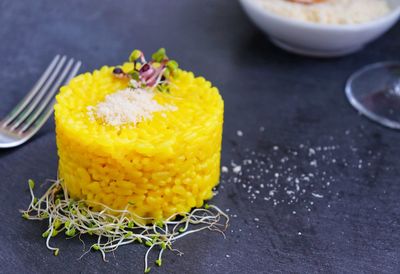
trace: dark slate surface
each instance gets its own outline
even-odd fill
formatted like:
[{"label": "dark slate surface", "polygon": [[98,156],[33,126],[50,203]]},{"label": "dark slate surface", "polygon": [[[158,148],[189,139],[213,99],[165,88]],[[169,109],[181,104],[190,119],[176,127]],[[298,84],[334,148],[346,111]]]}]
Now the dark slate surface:
[{"label": "dark slate surface", "polygon": [[[1,0],[0,5],[0,81],[1,85],[0,116],[5,115],[30,87],[56,53],[64,53],[81,59],[84,63],[82,71],[91,70],[105,64],[117,64],[123,61],[133,47],[152,51],[163,45],[186,68],[206,77],[219,87],[225,100],[226,108],[222,163],[230,168],[230,160],[240,163],[245,157],[260,161],[267,158],[278,168],[281,158],[286,156],[300,169],[292,174],[297,177],[310,168],[307,147],[338,146],[323,162],[324,153],[318,153],[318,167],[311,170],[319,176],[303,186],[308,190],[298,202],[288,205],[284,191],[285,179],[275,188],[284,201],[275,207],[267,190],[259,187],[274,180],[274,171],[254,180],[246,169],[241,177],[231,172],[223,176],[223,185],[213,203],[231,211],[231,225],[225,241],[219,234],[206,232],[180,240],[176,246],[186,254],[182,258],[167,252],[162,269],[153,267],[153,273],[400,273],[400,199],[399,164],[400,160],[399,133],[381,127],[358,115],[347,103],[343,91],[345,78],[359,67],[377,61],[399,59],[400,27],[396,27],[379,40],[358,53],[348,57],[330,60],[311,59],[292,55],[275,48],[247,19],[236,1],[227,0],[213,1],[162,0],[140,1],[75,0],[63,1],[21,1]],[[138,273],[142,272],[144,247],[136,245],[122,248],[109,257],[110,263],[103,263],[98,253],[91,253],[79,260],[83,248],[78,240],[57,239],[55,243],[62,249],[56,258],[46,248],[41,234],[45,227],[44,223],[23,221],[17,210],[26,206],[29,200],[26,181],[29,177],[39,181],[56,177],[57,161],[54,128],[51,120],[33,140],[20,148],[0,151],[0,273]],[[241,183],[233,183],[234,176],[262,191],[252,203]],[[332,181],[328,188],[322,176],[323,171]],[[314,190],[325,197],[317,199],[311,195]],[[240,138],[235,133],[240,129],[245,135]],[[294,149],[299,151],[298,157],[293,156]],[[262,156],[251,155],[252,149]],[[259,132],[262,125],[266,131]]]}]

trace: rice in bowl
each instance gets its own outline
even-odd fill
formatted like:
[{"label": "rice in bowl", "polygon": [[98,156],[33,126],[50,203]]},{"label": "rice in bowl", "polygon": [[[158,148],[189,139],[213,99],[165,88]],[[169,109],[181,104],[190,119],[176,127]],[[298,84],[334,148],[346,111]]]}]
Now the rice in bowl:
[{"label": "rice in bowl", "polygon": [[259,2],[265,9],[278,15],[305,22],[310,22],[314,23],[340,25],[359,24],[378,19],[390,12],[390,8],[386,0],[327,0],[312,4],[307,4],[297,3],[286,0],[253,0]]}]

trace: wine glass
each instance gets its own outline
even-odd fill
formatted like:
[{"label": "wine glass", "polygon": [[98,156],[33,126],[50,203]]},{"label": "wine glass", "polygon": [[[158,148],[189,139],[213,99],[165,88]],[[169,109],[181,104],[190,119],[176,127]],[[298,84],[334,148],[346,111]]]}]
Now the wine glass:
[{"label": "wine glass", "polygon": [[353,107],[355,107],[359,112],[382,125],[395,129],[400,129],[400,62],[382,62],[366,66],[352,74],[348,80],[345,89],[347,97]]}]

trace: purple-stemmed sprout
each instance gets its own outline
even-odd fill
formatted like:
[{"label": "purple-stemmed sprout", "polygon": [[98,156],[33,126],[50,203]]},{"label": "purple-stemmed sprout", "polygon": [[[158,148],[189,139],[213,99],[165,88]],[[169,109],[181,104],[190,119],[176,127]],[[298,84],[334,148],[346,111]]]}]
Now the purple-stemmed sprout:
[{"label": "purple-stemmed sprout", "polygon": [[[178,64],[175,60],[170,60],[167,56],[164,47],[155,52],[152,56],[152,61],[147,62],[144,55],[142,51],[138,50],[134,50],[129,57],[129,61],[133,63],[134,67],[132,71],[125,72],[120,68],[118,67],[113,70],[114,75],[119,78],[127,78],[131,79],[131,83],[134,88],[140,87],[155,88],[159,89],[161,91],[167,90],[168,79],[175,74],[178,68]],[[138,62],[140,65],[138,69]]]}]

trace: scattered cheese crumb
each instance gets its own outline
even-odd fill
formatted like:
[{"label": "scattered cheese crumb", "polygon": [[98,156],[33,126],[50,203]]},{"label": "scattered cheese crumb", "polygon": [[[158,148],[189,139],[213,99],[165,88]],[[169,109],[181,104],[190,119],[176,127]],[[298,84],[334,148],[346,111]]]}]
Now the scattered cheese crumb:
[{"label": "scattered cheese crumb", "polygon": [[236,166],[233,168],[233,172],[235,173],[237,173],[241,172],[241,166]]},{"label": "scattered cheese crumb", "polygon": [[226,166],[222,166],[221,170],[223,173],[227,173],[229,170]]},{"label": "scattered cheese crumb", "polygon": [[313,196],[317,198],[323,198],[324,196],[320,194],[314,193],[312,193],[312,197]]},{"label": "scattered cheese crumb", "polygon": [[237,134],[240,138],[241,137],[243,136],[243,132],[241,130],[237,130]]}]

